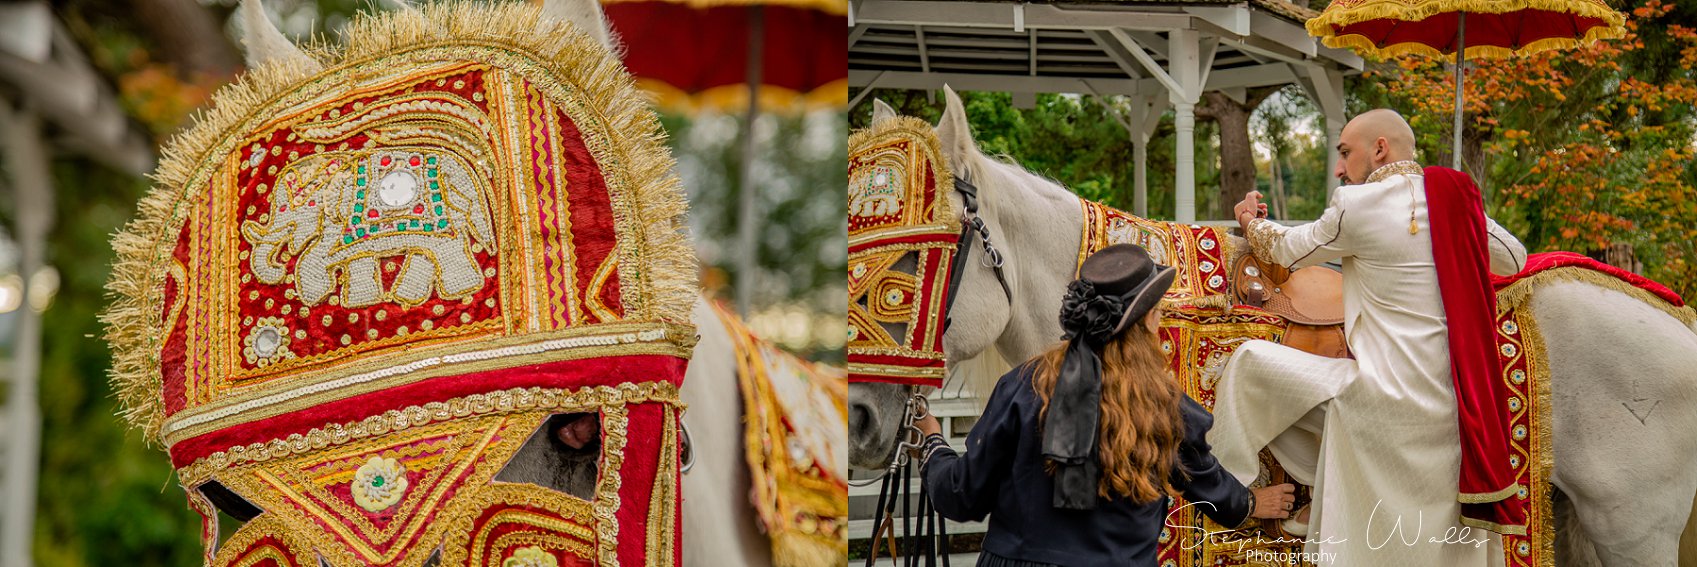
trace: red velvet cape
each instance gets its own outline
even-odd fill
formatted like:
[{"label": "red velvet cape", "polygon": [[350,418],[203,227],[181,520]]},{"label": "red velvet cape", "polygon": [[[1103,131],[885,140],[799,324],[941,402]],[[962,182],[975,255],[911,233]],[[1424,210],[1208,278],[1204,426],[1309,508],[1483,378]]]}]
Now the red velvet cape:
[{"label": "red velvet cape", "polygon": [[1436,271],[1447,322],[1449,347],[1460,429],[1461,461],[1458,499],[1462,502],[1462,515],[1471,525],[1509,534],[1517,525],[1523,534],[1527,516],[1524,499],[1517,497],[1518,489],[1509,461],[1507,400],[1509,396],[1497,354],[1496,303],[1490,273],[1487,229],[1480,191],[1465,173],[1442,167],[1426,167],[1425,188]]}]

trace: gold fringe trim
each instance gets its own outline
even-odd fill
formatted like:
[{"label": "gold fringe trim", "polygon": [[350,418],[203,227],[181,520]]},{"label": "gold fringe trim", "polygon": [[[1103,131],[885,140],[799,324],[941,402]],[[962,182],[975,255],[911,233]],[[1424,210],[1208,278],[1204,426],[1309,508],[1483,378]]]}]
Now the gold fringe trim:
[{"label": "gold fringe trim", "polygon": [[951,202],[945,197],[954,190],[954,175],[941,149],[940,141],[933,126],[919,118],[907,116],[896,116],[851,133],[847,144],[849,156],[853,156],[870,146],[892,137],[905,137],[918,140],[925,149],[936,179],[935,191],[940,195],[931,224],[940,224],[954,229],[959,225],[953,206],[941,206]]},{"label": "gold fringe trim", "polygon": [[1417,22],[1442,13],[1463,12],[1498,14],[1530,9],[1572,14],[1576,16],[1601,19],[1606,24],[1588,29],[1583,38],[1547,38],[1529,43],[1518,49],[1486,45],[1466,47],[1465,57],[1469,59],[1513,57],[1554,49],[1564,49],[1591,43],[1598,40],[1625,37],[1625,16],[1599,2],[1575,2],[1571,0],[1517,0],[1510,2],[1490,2],[1479,0],[1430,0],[1411,5],[1388,2],[1366,2],[1344,9],[1326,10],[1319,16],[1307,21],[1306,28],[1311,35],[1322,38],[1327,47],[1350,49],[1367,56],[1385,58],[1411,54],[1440,58],[1446,56],[1443,51],[1421,43],[1407,42],[1381,46],[1360,34],[1336,35],[1337,28],[1367,21],[1383,19]]},{"label": "gold fringe trim", "polygon": [[773,534],[773,563],[775,567],[825,567],[842,565],[848,554],[846,539],[838,542],[833,542],[813,536],[788,532]]},{"label": "gold fringe trim", "polygon": [[[441,3],[357,18],[346,28],[346,46],[312,45],[302,50],[325,70],[314,73],[314,65],[296,60],[276,60],[257,67],[213,94],[210,105],[193,116],[193,125],[166,143],[153,178],[156,186],[139,202],[137,214],[112,240],[116,258],[107,287],[111,302],[101,316],[114,359],[110,375],[123,418],[155,444],[164,415],[159,359],[163,339],[159,322],[163,297],[162,277],[188,205],[206,196],[199,189],[243,136],[268,118],[267,110],[296,101],[308,87],[328,88],[330,80],[354,64],[419,49],[460,44],[498,47],[539,62],[575,93],[605,126],[607,142],[627,177],[629,193],[615,200],[615,215],[623,233],[636,232],[636,242],[621,241],[620,258],[638,261],[621,279],[633,319],[648,318],[687,325],[698,289],[696,256],[686,237],[687,202],[658,121],[620,60],[581,31],[564,22],[539,27],[540,7],[524,4]],[[616,207],[621,200],[636,218],[625,218]]]},{"label": "gold fringe trim", "polygon": [[1498,312],[1524,307],[1538,287],[1554,282],[1563,281],[1584,283],[1623,293],[1660,310],[1687,326],[1697,324],[1697,311],[1690,306],[1677,307],[1648,291],[1635,286],[1608,274],[1576,266],[1568,266],[1545,270],[1517,282],[1497,293]]}]

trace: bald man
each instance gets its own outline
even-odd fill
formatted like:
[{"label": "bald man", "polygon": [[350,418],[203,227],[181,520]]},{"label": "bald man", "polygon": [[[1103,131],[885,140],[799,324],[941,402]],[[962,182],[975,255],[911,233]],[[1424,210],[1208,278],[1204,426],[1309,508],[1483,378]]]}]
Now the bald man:
[{"label": "bald man", "polygon": [[[1334,193],[1319,221],[1290,228],[1265,220],[1265,207],[1254,192],[1236,207],[1238,219],[1257,259],[1297,269],[1336,260],[1342,262],[1346,335],[1354,360],[1323,358],[1265,341],[1248,342],[1235,351],[1216,386],[1215,426],[1207,438],[1223,466],[1246,484],[1257,477],[1259,451],[1266,446],[1295,480],[1313,486],[1313,503],[1285,525],[1286,531],[1307,537],[1310,558],[1328,565],[1419,566],[1483,565],[1501,548],[1497,535],[1462,521],[1458,492],[1461,445],[1444,305],[1438,282],[1437,254],[1432,245],[1424,171],[1414,160],[1414,133],[1394,111],[1380,109],[1358,115],[1341,132],[1336,176],[1344,182]],[[1484,218],[1490,272],[1507,275],[1519,271],[1525,260],[1524,246],[1494,222]]]}]

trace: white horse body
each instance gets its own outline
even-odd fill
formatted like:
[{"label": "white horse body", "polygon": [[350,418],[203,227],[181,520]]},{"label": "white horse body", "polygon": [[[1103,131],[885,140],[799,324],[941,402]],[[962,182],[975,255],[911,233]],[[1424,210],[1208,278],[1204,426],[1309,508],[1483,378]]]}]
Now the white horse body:
[{"label": "white horse body", "polygon": [[698,300],[692,318],[700,338],[693,355],[679,396],[687,406],[683,419],[691,437],[694,465],[682,478],[682,545],[685,567],[704,567],[726,565],[771,566],[771,541],[759,531],[757,515],[749,502],[751,481],[743,444],[742,400],[738,382],[735,346],[724,324],[705,300]]},{"label": "white horse body", "polygon": [[[1577,522],[1562,523],[1560,565],[1588,564],[1591,555],[1610,567],[1675,565],[1682,529],[1691,517],[1697,489],[1697,397],[1697,329],[1626,293],[1576,281],[1561,281],[1539,287],[1527,304],[1542,331],[1548,356],[1555,459],[1551,482],[1569,498]],[[992,273],[972,262],[949,314],[954,324],[943,342],[948,361],[969,360],[994,350],[1013,363],[1036,355],[1060,338],[1059,301],[1075,269],[1083,221],[1078,198],[1055,183],[983,155],[972,140],[959,98],[948,90],[947,107],[937,129],[943,152],[957,175],[966,175],[978,188],[981,212],[1001,250],[1013,297],[1005,298]],[[851,416],[868,416],[868,423],[851,423],[851,432],[877,440],[901,411],[890,403],[900,395],[876,386],[857,384],[851,390]],[[872,442],[856,438],[851,458],[859,467],[879,459]],[[996,373],[966,377],[977,392],[988,392]],[[875,111],[875,118],[893,114],[885,106]]]}]

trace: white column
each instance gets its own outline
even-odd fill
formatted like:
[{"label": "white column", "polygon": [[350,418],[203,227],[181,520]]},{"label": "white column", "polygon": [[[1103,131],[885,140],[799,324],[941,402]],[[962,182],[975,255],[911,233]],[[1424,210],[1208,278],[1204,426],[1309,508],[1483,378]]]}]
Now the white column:
[{"label": "white column", "polygon": [[1200,38],[1196,30],[1175,30],[1169,34],[1169,73],[1179,88],[1170,92],[1170,99],[1175,109],[1176,144],[1175,185],[1175,220],[1184,224],[1196,221],[1194,134],[1194,107],[1199,102],[1201,93]]},{"label": "white column", "polygon": [[1133,98],[1132,113],[1128,126],[1129,133],[1132,139],[1134,158],[1134,187],[1133,214],[1139,217],[1147,218],[1147,146],[1149,138],[1143,126],[1151,112],[1146,96],[1140,95]]},{"label": "white column", "polygon": [[[0,518],[0,567],[27,567],[33,564],[32,547],[39,462],[41,416],[38,401],[38,380],[40,339],[40,315],[30,308],[27,294],[19,306],[13,358],[12,382],[6,402],[5,415],[10,418],[6,431],[3,514]],[[49,158],[38,117],[29,110],[13,110],[8,101],[0,100],[0,131],[3,135],[3,151],[17,210],[15,232],[21,255],[20,275],[26,283],[43,264],[45,239],[52,220],[52,193]]]}]

